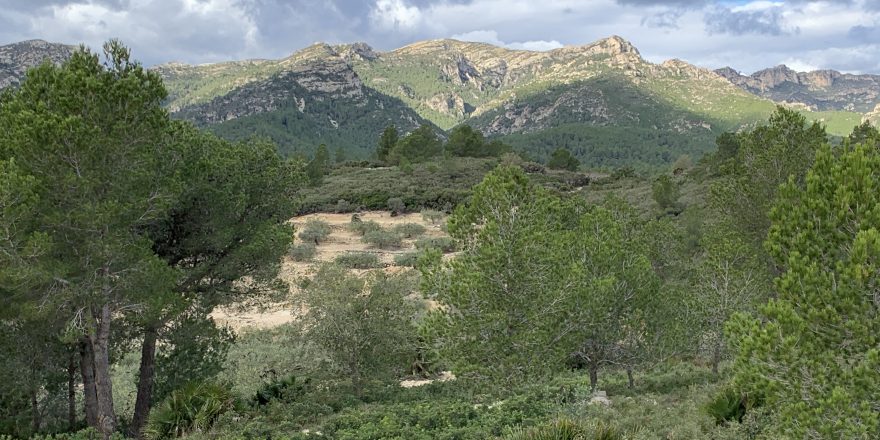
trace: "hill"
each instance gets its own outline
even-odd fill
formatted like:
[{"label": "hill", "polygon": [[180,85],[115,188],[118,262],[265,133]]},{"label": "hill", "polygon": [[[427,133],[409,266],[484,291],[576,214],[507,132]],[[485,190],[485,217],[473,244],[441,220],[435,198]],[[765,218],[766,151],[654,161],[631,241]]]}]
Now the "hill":
[{"label": "hill", "polygon": [[12,44],[0,46],[0,89],[18,85],[24,77],[28,68],[36,66],[47,60],[53,63],[60,63],[69,58],[76,46],[67,45],[47,42],[42,40],[29,40]]}]

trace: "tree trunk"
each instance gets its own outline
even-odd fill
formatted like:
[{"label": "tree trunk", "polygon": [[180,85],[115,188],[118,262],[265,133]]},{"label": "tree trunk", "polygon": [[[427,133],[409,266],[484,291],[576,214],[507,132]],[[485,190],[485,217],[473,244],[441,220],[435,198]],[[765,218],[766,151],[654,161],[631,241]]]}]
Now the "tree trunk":
[{"label": "tree trunk", "polygon": [[96,330],[91,334],[94,358],[95,385],[97,398],[98,420],[98,429],[105,440],[116,430],[116,420],[113,403],[112,385],[110,373],[109,346],[111,315],[111,310],[109,304],[103,304],[100,310],[100,316],[96,321]]},{"label": "tree trunk", "polygon": [[628,388],[633,390],[634,386],[634,379],[632,367],[627,366],[626,370],[628,381]]},{"label": "tree trunk", "polygon": [[598,365],[591,363],[589,367],[589,372],[591,388],[591,392],[595,393],[597,391],[598,381]]},{"label": "tree trunk", "polygon": [[75,376],[76,372],[75,351],[71,350],[69,357],[69,361],[67,370],[68,376],[68,429],[72,432],[76,431],[76,378]]},{"label": "tree trunk", "polygon": [[32,434],[35,435],[39,432],[41,424],[41,420],[37,395],[38,390],[32,383],[32,387],[30,395],[31,399],[32,421]]},{"label": "tree trunk", "polygon": [[719,335],[717,339],[713,350],[712,361],[712,373],[717,375],[719,371],[719,366],[721,359],[722,349],[723,343]]},{"label": "tree trunk", "polygon": [[152,400],[152,393],[155,371],[155,353],[157,337],[157,330],[152,327],[147,327],[144,332],[144,339],[142,345],[142,350],[137,387],[137,394],[133,416],[128,435],[134,438],[142,438],[141,432],[149,416]]},{"label": "tree trunk", "polygon": [[83,385],[83,397],[85,418],[88,426],[98,428],[97,396],[95,386],[94,365],[94,357],[90,338],[84,336],[80,343],[80,369]]}]

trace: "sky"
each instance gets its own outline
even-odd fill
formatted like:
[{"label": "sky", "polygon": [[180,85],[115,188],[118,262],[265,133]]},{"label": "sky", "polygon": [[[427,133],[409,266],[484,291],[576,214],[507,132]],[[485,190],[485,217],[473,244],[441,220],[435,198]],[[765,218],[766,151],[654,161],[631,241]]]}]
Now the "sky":
[{"label": "sky", "polygon": [[852,73],[880,73],[880,0],[414,0],[0,0],[0,45],[30,39],[72,44],[83,43],[96,49],[109,38],[119,38],[132,49],[134,56],[148,66],[171,61],[195,64],[250,58],[280,58],[316,42],[341,43],[364,41],[379,50],[389,50],[424,39],[447,38],[486,42],[515,49],[544,50],[565,46],[586,44],[616,34],[632,42],[646,59],[657,63],[674,57],[707,68],[730,66],[746,74],[783,63],[799,71],[829,68]]}]

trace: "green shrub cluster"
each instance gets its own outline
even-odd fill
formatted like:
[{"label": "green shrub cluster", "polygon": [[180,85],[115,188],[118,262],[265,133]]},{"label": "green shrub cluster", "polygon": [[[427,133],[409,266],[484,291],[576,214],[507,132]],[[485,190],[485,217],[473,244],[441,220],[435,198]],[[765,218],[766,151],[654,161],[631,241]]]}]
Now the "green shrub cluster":
[{"label": "green shrub cluster", "polygon": [[330,225],[320,219],[309,219],[305,224],[302,231],[298,234],[299,238],[305,242],[312,242],[316,245],[325,240],[330,235],[331,231]]},{"label": "green shrub cluster", "polygon": [[334,261],[338,264],[349,269],[368,269],[377,268],[382,266],[377,255],[373,253],[363,252],[346,252],[348,253],[341,254],[336,257]]},{"label": "green shrub cluster", "polygon": [[416,223],[406,223],[402,224],[396,225],[391,230],[405,238],[414,238],[424,234],[426,232],[426,228],[420,224]]},{"label": "green shrub cluster", "polygon": [[361,240],[372,247],[382,249],[392,249],[402,247],[402,235],[394,231],[378,230],[376,231],[372,231],[365,233]]},{"label": "green shrub cluster", "polygon": [[362,236],[366,235],[368,233],[377,231],[381,231],[384,229],[377,222],[373,221],[352,221],[348,226],[349,231]]},{"label": "green shrub cluster", "polygon": [[419,239],[415,243],[415,247],[420,250],[431,249],[437,249],[445,253],[451,252],[455,251],[455,241],[450,237],[424,237]]},{"label": "green shrub cluster", "polygon": [[148,425],[145,430],[146,437],[150,439],[162,439],[179,437],[192,432],[207,432],[220,415],[233,408],[234,399],[230,390],[223,385],[208,383],[195,383],[173,392],[152,412]]},{"label": "green shrub cluster", "polygon": [[415,251],[413,252],[409,252],[398,254],[394,256],[394,265],[397,266],[412,267],[416,267],[417,264],[423,253],[422,251]]}]

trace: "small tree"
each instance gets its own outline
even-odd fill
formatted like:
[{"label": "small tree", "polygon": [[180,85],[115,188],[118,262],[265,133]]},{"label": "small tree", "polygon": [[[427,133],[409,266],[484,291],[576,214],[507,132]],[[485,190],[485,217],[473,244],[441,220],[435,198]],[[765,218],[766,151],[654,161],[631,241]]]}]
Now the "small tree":
[{"label": "small tree", "polygon": [[483,149],[485,142],[482,133],[468,125],[462,124],[452,129],[446,144],[446,151],[453,156],[466,157],[483,157],[484,153]]},{"label": "small tree", "polygon": [[396,164],[402,164],[406,162],[413,163],[422,162],[442,154],[443,145],[434,130],[430,125],[424,124],[399,140],[388,156],[390,162]]},{"label": "small tree", "polygon": [[325,144],[321,144],[316,151],[314,158],[310,161],[306,167],[306,173],[312,185],[318,185],[330,168],[330,155],[326,145]]},{"label": "small tree", "polygon": [[560,147],[553,152],[550,159],[547,164],[548,168],[554,169],[574,171],[580,166],[580,162],[572,155],[570,151],[564,148]]},{"label": "small tree", "polygon": [[695,298],[694,310],[702,322],[702,327],[708,339],[710,358],[713,373],[717,373],[727,345],[724,330],[725,323],[736,313],[753,311],[760,299],[765,297],[762,287],[767,284],[757,280],[766,273],[760,263],[747,245],[726,225],[717,225],[706,232],[701,241],[705,254],[697,269],[697,284],[699,291]]},{"label": "small tree", "polygon": [[335,265],[324,265],[319,270],[308,287],[296,300],[307,311],[300,321],[302,335],[309,341],[327,353],[339,370],[349,378],[356,395],[362,396],[365,383],[369,378],[390,379],[398,376],[405,370],[407,360],[413,358],[416,330],[413,324],[416,308],[407,297],[415,288],[409,277],[400,275],[390,276],[380,272],[371,272],[360,278]]},{"label": "small tree", "polygon": [[399,140],[399,135],[396,128],[393,124],[386,127],[383,131],[378,142],[376,151],[377,157],[380,161],[386,162],[389,160],[389,156],[391,152],[397,144]]},{"label": "small tree", "polygon": [[301,240],[308,242],[312,242],[316,245],[319,245],[321,241],[328,237],[331,232],[330,225],[321,220],[313,218],[308,220],[305,224],[302,231],[298,235]]},{"label": "small tree", "polygon": [[680,197],[680,191],[678,186],[669,175],[663,174],[655,180],[652,186],[652,192],[653,198],[660,208],[665,210],[676,207],[678,200]]}]

